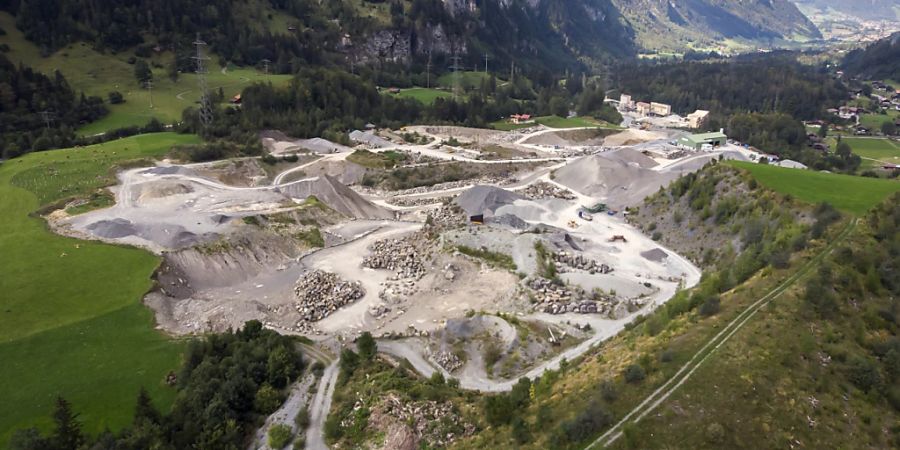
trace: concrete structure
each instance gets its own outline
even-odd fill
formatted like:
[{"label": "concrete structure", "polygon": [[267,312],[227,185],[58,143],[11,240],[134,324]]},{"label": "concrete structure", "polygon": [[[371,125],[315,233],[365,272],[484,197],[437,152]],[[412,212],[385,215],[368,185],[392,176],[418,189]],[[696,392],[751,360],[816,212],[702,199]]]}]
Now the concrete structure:
[{"label": "concrete structure", "polygon": [[703,149],[705,145],[713,148],[724,145],[727,141],[727,137],[723,131],[689,135],[679,139],[678,144],[698,151]]},{"label": "concrete structure", "polygon": [[635,106],[638,113],[638,114],[643,115],[648,115],[650,112],[651,105],[649,103],[643,102],[637,102]]},{"label": "concrete structure", "polygon": [[620,98],[619,105],[621,109],[629,110],[634,108],[634,103],[631,96],[627,94],[621,94]]},{"label": "concrete structure", "polygon": [[709,118],[709,111],[703,110],[696,110],[696,111],[688,115],[687,118],[689,128],[696,129],[700,128],[708,122]]},{"label": "concrete structure", "polygon": [[650,113],[659,116],[668,116],[672,114],[672,110],[671,105],[654,102],[650,102]]}]

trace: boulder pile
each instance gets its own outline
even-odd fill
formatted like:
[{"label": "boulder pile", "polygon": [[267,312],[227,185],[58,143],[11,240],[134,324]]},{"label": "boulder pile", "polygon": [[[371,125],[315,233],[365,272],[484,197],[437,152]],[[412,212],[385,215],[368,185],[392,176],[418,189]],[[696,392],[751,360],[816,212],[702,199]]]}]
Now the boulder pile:
[{"label": "boulder pile", "polygon": [[418,234],[400,239],[391,239],[375,241],[371,249],[371,254],[363,259],[362,265],[369,268],[396,271],[396,279],[412,279],[417,280],[426,274],[426,268],[422,258],[422,245],[416,245],[418,240],[424,238]]},{"label": "boulder pile", "polygon": [[573,200],[577,198],[572,192],[567,189],[565,189],[544,181],[538,181],[528,186],[522,193],[527,197],[533,199],[543,199],[552,198],[568,200]]},{"label": "boulder pile", "polygon": [[426,448],[444,448],[460,437],[473,435],[476,426],[463,420],[455,411],[452,402],[421,401],[409,402],[402,400],[394,394],[389,394],[376,409],[383,413],[411,426],[415,434]]},{"label": "boulder pile", "polygon": [[560,251],[552,254],[553,259],[557,264],[557,268],[559,272],[565,272],[567,268],[585,271],[591,274],[608,274],[614,270],[606,264],[599,263],[595,260],[589,259],[581,255],[575,255],[565,251]]},{"label": "boulder pile", "polygon": [[433,358],[435,362],[449,372],[453,372],[463,366],[463,361],[455,354],[451,352],[447,351],[441,351],[436,353]]},{"label": "boulder pile", "polygon": [[298,300],[295,306],[301,317],[301,322],[315,322],[323,319],[338,309],[363,297],[365,293],[359,282],[351,282],[342,280],[335,274],[319,270],[313,270],[300,277],[295,287],[295,293]]},{"label": "boulder pile", "polygon": [[410,207],[430,205],[439,203],[446,204],[453,198],[449,197],[437,197],[419,198],[397,197],[393,197],[386,199],[387,203],[397,206],[404,207]]},{"label": "boulder pile", "polygon": [[621,300],[611,296],[601,295],[597,293],[587,293],[582,289],[577,287],[573,289],[567,286],[556,283],[551,280],[539,277],[528,280],[525,284],[533,293],[534,310],[551,314],[577,313],[584,314],[601,314],[613,319],[619,319],[643,306],[646,302],[644,298]]}]

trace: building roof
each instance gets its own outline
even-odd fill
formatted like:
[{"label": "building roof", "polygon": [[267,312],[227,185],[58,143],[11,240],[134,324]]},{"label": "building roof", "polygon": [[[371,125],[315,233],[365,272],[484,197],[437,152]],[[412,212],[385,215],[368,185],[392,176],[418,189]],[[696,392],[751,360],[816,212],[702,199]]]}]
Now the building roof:
[{"label": "building roof", "polygon": [[709,133],[692,134],[681,138],[682,141],[688,142],[692,144],[702,144],[708,141],[713,140],[723,140],[728,138],[724,133],[720,132],[711,132]]}]

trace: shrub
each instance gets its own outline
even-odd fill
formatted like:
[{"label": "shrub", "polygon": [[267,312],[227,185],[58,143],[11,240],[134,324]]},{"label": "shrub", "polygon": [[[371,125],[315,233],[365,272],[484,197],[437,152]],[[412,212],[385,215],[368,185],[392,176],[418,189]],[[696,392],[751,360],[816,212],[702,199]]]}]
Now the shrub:
[{"label": "shrub", "polygon": [[307,428],[310,423],[310,418],[308,409],[303,409],[298,412],[295,418],[295,423],[299,429],[303,430]]},{"label": "shrub", "polygon": [[706,299],[700,307],[699,312],[702,315],[706,317],[711,316],[717,314],[720,310],[720,299],[718,295],[713,295]]},{"label": "shrub", "polygon": [[377,345],[370,332],[363,332],[357,340],[356,343],[359,355],[363,360],[370,361],[372,360],[377,352]]},{"label": "shrub", "polygon": [[271,448],[276,449],[282,449],[290,442],[293,435],[292,430],[288,425],[278,424],[271,427],[268,432],[268,443]]},{"label": "shrub", "polygon": [[657,231],[652,234],[652,240],[657,241],[659,241],[662,237],[662,233],[659,231]]},{"label": "shrub", "polygon": [[724,428],[721,424],[717,423],[713,423],[707,426],[705,433],[707,441],[714,443],[720,443],[724,440],[725,434]]},{"label": "shrub", "polygon": [[646,378],[646,373],[643,367],[638,364],[632,364],[627,367],[624,372],[624,377],[626,382],[631,383],[636,383],[641,381]]},{"label": "shrub", "polygon": [[108,93],[108,97],[110,104],[119,104],[124,103],[124,98],[122,94],[117,91],[113,91]]},{"label": "shrub", "polygon": [[262,414],[270,414],[277,410],[283,401],[281,394],[269,384],[264,384],[257,392],[254,401],[254,406],[256,410]]},{"label": "shrub", "polygon": [[600,386],[601,397],[606,401],[611,403],[615,401],[618,397],[618,392],[614,383],[609,380],[605,380]]},{"label": "shrub", "polygon": [[881,385],[882,379],[877,367],[869,360],[861,357],[852,361],[847,371],[848,379],[855,385],[862,390],[866,392]]}]

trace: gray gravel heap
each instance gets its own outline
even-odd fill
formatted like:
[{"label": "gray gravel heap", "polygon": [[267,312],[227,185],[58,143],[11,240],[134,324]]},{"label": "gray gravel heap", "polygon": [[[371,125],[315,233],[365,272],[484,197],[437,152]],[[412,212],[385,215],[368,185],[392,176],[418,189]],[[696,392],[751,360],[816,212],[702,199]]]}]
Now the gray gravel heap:
[{"label": "gray gravel heap", "polygon": [[415,241],[425,239],[421,234],[417,233],[411,236],[399,239],[376,240],[371,249],[371,254],[363,259],[362,265],[369,268],[395,271],[397,279],[412,279],[417,280],[426,274],[426,268],[423,259],[423,246]]}]

